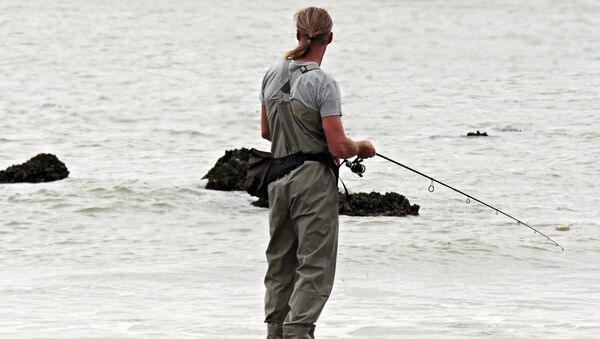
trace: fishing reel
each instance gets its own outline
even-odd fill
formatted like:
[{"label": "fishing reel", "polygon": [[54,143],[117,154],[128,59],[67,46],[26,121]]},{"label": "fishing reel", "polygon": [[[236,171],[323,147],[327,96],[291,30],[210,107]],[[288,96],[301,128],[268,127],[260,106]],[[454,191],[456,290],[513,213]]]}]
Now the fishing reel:
[{"label": "fishing reel", "polygon": [[364,159],[357,157],[351,162],[347,160],[345,160],[346,165],[352,172],[356,174],[360,177],[362,177],[366,170],[366,167],[362,163]]}]

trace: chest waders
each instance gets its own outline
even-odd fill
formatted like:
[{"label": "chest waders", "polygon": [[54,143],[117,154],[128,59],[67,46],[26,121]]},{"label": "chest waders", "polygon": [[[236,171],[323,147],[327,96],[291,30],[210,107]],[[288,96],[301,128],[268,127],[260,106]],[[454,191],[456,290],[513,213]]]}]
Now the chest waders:
[{"label": "chest waders", "polygon": [[[325,163],[318,160],[306,159],[301,164],[268,185],[268,193],[270,210],[269,219],[270,240],[266,252],[268,267],[265,279],[266,292],[265,299],[265,320],[268,324],[268,339],[313,339],[315,324],[332,290],[336,264],[338,233],[338,210],[337,175]],[[267,102],[267,116],[272,140],[271,153],[275,159],[284,159],[295,154],[330,154],[322,127],[320,114],[291,99],[289,93],[296,80],[305,73],[319,67],[314,64],[305,65],[289,76],[289,60],[283,63],[281,74],[282,82],[282,94]]]}]

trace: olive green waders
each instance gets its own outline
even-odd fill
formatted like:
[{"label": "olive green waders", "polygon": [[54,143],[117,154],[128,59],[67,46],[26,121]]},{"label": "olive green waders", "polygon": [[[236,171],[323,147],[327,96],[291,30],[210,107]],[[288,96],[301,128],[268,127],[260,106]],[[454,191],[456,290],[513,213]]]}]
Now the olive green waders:
[{"label": "olive green waders", "polygon": [[[332,170],[322,163],[315,161],[305,161],[303,164],[269,185],[268,190],[270,211],[269,218],[270,241],[266,252],[268,267],[265,279],[266,292],[265,299],[265,310],[268,333],[267,339],[314,339],[314,326],[332,290],[336,265],[338,230],[338,198],[336,178]],[[289,94],[283,92],[281,97],[269,101],[267,105],[267,114],[272,140],[271,152],[274,158],[281,158],[298,152],[313,153],[329,152],[322,127],[320,114],[290,100]],[[283,62],[282,85],[288,82],[293,83],[302,74],[310,70],[306,66],[288,78],[289,61]]]}]

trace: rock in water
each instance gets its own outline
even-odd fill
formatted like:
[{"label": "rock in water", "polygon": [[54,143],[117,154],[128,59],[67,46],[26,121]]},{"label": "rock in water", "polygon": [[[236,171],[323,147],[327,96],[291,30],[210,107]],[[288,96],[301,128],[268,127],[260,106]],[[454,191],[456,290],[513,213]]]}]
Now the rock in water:
[{"label": "rock in water", "polygon": [[23,164],[10,166],[6,170],[0,171],[0,183],[34,183],[49,182],[63,179],[68,177],[69,172],[65,164],[58,159],[55,155],[42,153],[35,156]]},{"label": "rock in water", "polygon": [[229,191],[236,190],[245,190],[244,186],[247,174],[250,150],[245,148],[230,150],[226,151],[224,156],[219,159],[215,165],[202,179],[209,179],[206,188],[208,189]]},{"label": "rock in water", "polygon": [[[420,206],[415,204],[411,205],[409,201],[403,196],[397,193],[391,192],[384,195],[376,192],[366,193],[356,193],[350,194],[350,198],[349,203],[346,195],[340,192],[339,195],[339,214],[353,216],[399,216],[418,215]],[[262,199],[252,202],[253,206],[268,208],[268,201]]]},{"label": "rock in water", "polygon": [[487,132],[481,132],[478,130],[475,132],[469,132],[467,133],[467,137],[486,137],[488,136]]},{"label": "rock in water", "polygon": [[340,193],[339,198],[339,213],[344,215],[355,216],[397,216],[418,215],[420,206],[415,204],[411,205],[409,201],[404,196],[394,192],[389,192],[384,195],[375,192],[369,193],[355,193],[350,195],[349,202],[345,194]]}]

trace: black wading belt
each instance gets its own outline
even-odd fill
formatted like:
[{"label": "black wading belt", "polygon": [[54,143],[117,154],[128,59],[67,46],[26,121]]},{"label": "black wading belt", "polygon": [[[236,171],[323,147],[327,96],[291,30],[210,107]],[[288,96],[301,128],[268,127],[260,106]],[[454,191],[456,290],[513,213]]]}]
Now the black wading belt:
[{"label": "black wading belt", "polygon": [[339,168],[335,163],[332,157],[328,153],[311,154],[307,154],[299,152],[282,158],[273,158],[271,164],[267,178],[267,185],[284,176],[301,165],[306,161],[317,161],[322,163],[329,167],[333,172],[337,182],[339,175]]}]

